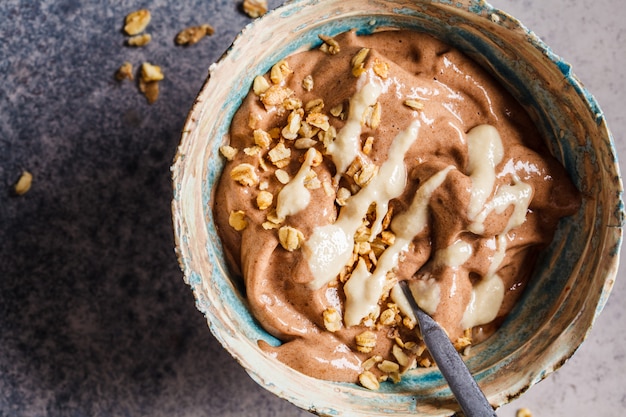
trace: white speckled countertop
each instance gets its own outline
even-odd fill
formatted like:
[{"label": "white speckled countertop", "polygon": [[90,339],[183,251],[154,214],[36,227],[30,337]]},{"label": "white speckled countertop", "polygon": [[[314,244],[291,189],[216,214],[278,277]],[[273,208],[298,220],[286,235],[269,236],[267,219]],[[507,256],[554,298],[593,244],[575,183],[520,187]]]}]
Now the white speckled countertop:
[{"label": "white speckled countertop", "polygon": [[[221,416],[255,417],[310,416],[257,386],[211,335],[180,272],[174,255],[169,206],[171,195],[169,169],[185,118],[210,64],[215,61],[249,20],[240,10],[240,0],[119,0],[104,2],[97,0],[0,1],[0,73],[3,79],[0,89],[0,392],[0,417],[164,416],[173,417]],[[623,0],[494,0],[490,3],[518,18],[573,66],[573,70],[600,103],[613,133],[620,161],[626,162],[626,6]],[[522,406],[531,410],[534,417],[620,416],[626,408],[626,319],[625,314],[626,272],[622,267],[606,307],[580,349],[563,367],[496,414],[501,417],[513,417]],[[163,66],[166,75],[159,100],[150,107],[130,83],[116,83],[111,75],[125,59],[137,64],[147,59]],[[125,14],[143,6],[154,12],[150,30],[155,40],[144,49],[126,48],[120,31]],[[181,27],[208,22],[216,28],[216,34],[187,49],[174,46],[172,39]],[[34,173],[33,188],[19,198],[9,191],[24,168]],[[278,7],[279,0],[270,0],[270,8]]]}]

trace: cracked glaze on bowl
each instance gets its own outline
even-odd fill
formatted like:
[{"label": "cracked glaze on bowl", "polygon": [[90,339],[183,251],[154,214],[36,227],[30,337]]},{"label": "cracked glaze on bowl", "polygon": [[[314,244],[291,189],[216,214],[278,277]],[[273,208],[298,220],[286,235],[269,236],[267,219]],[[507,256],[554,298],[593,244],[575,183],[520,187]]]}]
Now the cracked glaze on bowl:
[{"label": "cracked glaze on bowl", "polygon": [[266,72],[275,62],[292,53],[319,45],[318,34],[335,35],[355,27],[363,34],[390,27],[426,31],[465,52],[495,75],[526,108],[547,140],[549,149],[562,163],[585,198],[578,214],[562,220],[553,242],[540,259],[532,279],[521,300],[497,333],[485,342],[474,347],[466,362],[493,406],[499,406],[513,399],[563,364],[581,344],[607,299],[617,272],[624,217],[621,180],[613,140],[598,104],[573,74],[570,66],[517,20],[482,1],[354,0],[295,0],[275,10],[245,28],[219,62],[210,68],[210,74],[188,117],[172,170],[174,193],[172,205],[177,252],[184,277],[194,292],[197,307],[206,316],[211,332],[261,386],[304,409],[321,415],[344,416],[444,416],[459,411],[450,391],[436,368],[412,370],[397,384],[383,384],[379,392],[369,391],[355,384],[322,381],[302,375],[262,352],[257,345],[259,338],[274,344],[280,343],[255,322],[238,290],[239,283],[230,280],[211,211],[213,190],[223,165],[218,149],[227,138],[230,120],[250,88],[254,76]]}]

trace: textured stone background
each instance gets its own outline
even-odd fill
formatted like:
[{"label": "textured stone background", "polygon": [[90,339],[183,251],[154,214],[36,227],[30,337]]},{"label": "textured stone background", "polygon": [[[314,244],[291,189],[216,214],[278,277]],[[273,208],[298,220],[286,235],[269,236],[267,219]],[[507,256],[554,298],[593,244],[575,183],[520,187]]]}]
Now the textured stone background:
[{"label": "textured stone background", "polygon": [[[195,308],[191,292],[184,284],[174,255],[170,216],[170,166],[187,113],[210,67],[250,19],[241,12],[239,0],[120,0],[105,2],[98,0],[0,1],[0,331],[0,416],[302,416],[309,415],[258,387],[212,337],[201,314]],[[603,106],[623,161],[626,145],[624,112],[626,45],[622,0],[600,0],[592,2],[494,0],[493,4],[517,16],[574,65],[574,69]],[[623,304],[626,284],[620,275],[613,294],[588,341],[564,368],[497,413],[501,416],[513,416],[517,407],[529,407],[537,416],[620,415],[626,404],[623,377],[626,373],[626,329]],[[158,102],[148,106],[133,82],[115,82],[113,72],[126,59],[136,66],[146,60],[161,65],[166,75]],[[126,48],[121,30],[124,15],[143,6],[149,8],[154,16],[148,30],[153,36],[152,44],[140,49]],[[189,48],[176,47],[172,40],[181,27],[208,22],[216,28],[216,34]],[[13,196],[10,189],[24,168],[35,175],[32,190],[22,197]]]}]

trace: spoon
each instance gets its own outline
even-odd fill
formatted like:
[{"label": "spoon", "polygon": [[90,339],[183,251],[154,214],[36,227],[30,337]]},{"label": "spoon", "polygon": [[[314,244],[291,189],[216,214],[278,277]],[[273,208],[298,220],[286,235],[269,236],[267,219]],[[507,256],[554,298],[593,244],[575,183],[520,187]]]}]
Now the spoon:
[{"label": "spoon", "polygon": [[406,281],[401,281],[399,284],[417,319],[423,339],[430,353],[449,386],[466,417],[497,417],[495,412],[471,374],[459,354],[454,347],[446,333],[435,320],[418,306]]}]

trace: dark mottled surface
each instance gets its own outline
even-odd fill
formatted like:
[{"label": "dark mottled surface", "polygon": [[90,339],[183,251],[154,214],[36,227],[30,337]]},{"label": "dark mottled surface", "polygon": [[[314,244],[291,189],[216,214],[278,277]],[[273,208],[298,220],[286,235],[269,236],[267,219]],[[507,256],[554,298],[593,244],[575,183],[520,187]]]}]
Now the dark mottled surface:
[{"label": "dark mottled surface", "polygon": [[[192,293],[184,283],[174,254],[170,215],[170,166],[187,113],[206,76],[208,66],[220,56],[249,18],[240,11],[239,1],[213,1],[21,1],[1,1],[0,10],[0,198],[0,416],[241,416],[251,409],[259,416],[307,414],[257,387],[211,335],[201,314],[195,309]],[[134,82],[113,80],[113,73],[125,59],[137,66],[145,60],[162,66],[165,75],[159,100],[149,106]],[[147,31],[153,35],[153,42],[143,48],[127,48],[122,30],[124,15],[142,6],[150,9],[153,16]],[[207,22],[215,26],[216,34],[190,47],[176,47],[172,39],[185,26]],[[34,175],[33,187],[24,197],[13,196],[10,190],[24,168]]]}]

